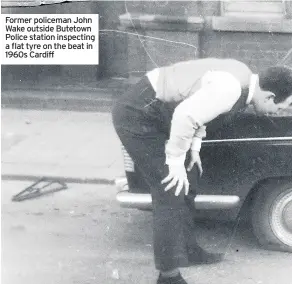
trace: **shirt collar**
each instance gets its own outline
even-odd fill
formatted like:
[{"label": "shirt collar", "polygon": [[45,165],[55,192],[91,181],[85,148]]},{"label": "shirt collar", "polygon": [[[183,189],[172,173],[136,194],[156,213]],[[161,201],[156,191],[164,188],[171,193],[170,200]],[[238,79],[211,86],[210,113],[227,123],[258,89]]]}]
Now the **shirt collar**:
[{"label": "shirt collar", "polygon": [[254,95],[257,83],[259,79],[259,78],[258,74],[252,74],[250,80],[249,87],[249,91],[248,96],[246,102],[247,105],[250,104],[251,101]]}]

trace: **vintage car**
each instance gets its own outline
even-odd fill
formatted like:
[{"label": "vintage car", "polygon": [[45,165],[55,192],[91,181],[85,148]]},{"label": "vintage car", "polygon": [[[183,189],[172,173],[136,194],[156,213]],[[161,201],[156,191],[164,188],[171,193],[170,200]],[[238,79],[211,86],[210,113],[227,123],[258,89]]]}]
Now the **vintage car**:
[{"label": "vintage car", "polygon": [[[207,125],[207,136],[203,141],[201,152],[202,163],[204,171],[197,190],[198,194],[194,200],[194,209],[197,216],[202,217],[226,219],[227,218],[235,220],[239,218],[249,220],[255,235],[260,243],[265,247],[292,252],[292,110],[287,110],[276,116],[256,116],[250,108],[234,117],[222,116]],[[124,159],[126,178],[115,180],[119,191],[116,198],[122,207],[135,208],[145,210],[151,209],[151,195],[137,168],[124,149]]]}]

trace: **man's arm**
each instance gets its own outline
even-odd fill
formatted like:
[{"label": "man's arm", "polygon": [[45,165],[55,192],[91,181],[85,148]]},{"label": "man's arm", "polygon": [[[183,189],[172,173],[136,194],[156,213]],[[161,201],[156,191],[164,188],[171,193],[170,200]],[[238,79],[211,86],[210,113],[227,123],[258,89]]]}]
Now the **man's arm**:
[{"label": "man's arm", "polygon": [[[166,145],[166,164],[171,165],[184,165],[186,153],[193,144],[194,149],[200,150],[200,142],[205,124],[211,121],[221,114],[229,111],[237,101],[241,94],[241,86],[239,81],[231,74],[227,72],[215,71],[209,71],[202,79],[202,87],[194,94],[179,104],[176,108],[173,116],[169,141]],[[193,137],[195,142],[192,144]]]}]

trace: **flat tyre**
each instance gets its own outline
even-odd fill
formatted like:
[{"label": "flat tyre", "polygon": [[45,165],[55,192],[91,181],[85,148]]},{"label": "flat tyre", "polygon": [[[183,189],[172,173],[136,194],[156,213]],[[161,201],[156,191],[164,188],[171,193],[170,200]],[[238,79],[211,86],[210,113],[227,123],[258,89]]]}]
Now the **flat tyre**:
[{"label": "flat tyre", "polygon": [[277,181],[279,182],[272,182],[262,186],[257,192],[254,197],[252,209],[252,224],[254,233],[260,244],[266,248],[290,252],[292,252],[292,181],[284,182]]}]

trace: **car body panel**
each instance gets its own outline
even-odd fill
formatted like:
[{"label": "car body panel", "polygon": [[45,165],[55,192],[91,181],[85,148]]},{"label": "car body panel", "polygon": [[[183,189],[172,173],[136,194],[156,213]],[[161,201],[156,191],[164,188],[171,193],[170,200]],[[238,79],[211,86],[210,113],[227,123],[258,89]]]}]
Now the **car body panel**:
[{"label": "car body panel", "polygon": [[212,193],[221,194],[228,192],[232,192],[243,199],[254,185],[261,180],[269,178],[292,176],[292,116],[271,117],[265,116],[256,116],[252,114],[237,115],[229,123],[225,121],[219,125],[215,123],[206,127],[208,135],[201,151],[201,156],[204,172],[199,186],[198,193],[204,192],[206,194]]}]

